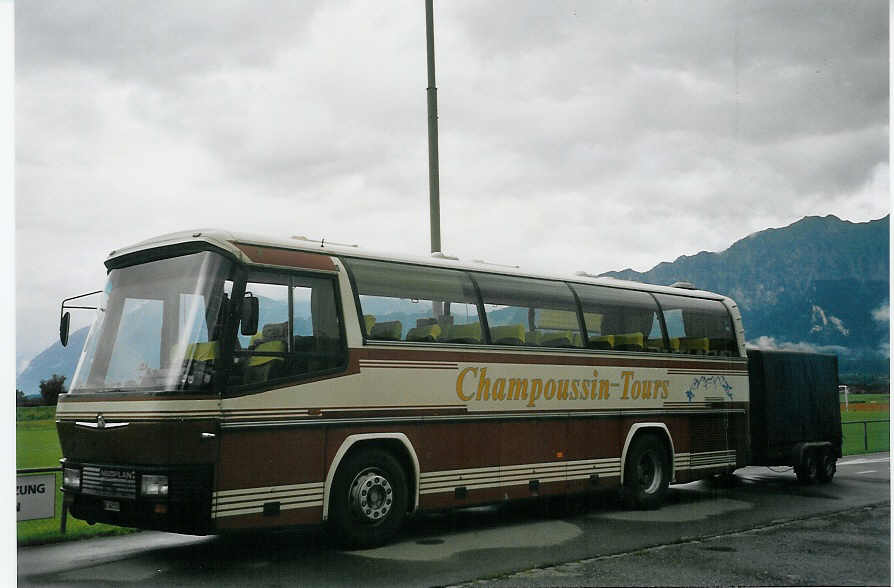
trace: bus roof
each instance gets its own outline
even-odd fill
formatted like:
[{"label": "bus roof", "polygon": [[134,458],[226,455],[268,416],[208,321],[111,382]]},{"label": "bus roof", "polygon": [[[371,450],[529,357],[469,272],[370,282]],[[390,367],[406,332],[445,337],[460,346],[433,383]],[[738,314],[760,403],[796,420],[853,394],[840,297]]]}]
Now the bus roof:
[{"label": "bus roof", "polygon": [[355,245],[310,240],[300,236],[283,239],[266,236],[215,229],[196,229],[160,235],[111,252],[106,262],[123,256],[158,247],[203,242],[210,244],[227,251],[245,263],[254,263],[236,244],[248,245],[323,254],[336,257],[351,257],[408,263],[418,265],[554,280],[585,284],[591,284],[660,293],[666,293],[694,297],[733,301],[725,296],[704,290],[664,286],[597,276],[584,272],[569,275],[565,274],[529,271],[519,267],[476,260],[468,261],[448,256],[436,254],[426,256],[399,254],[365,249]]}]

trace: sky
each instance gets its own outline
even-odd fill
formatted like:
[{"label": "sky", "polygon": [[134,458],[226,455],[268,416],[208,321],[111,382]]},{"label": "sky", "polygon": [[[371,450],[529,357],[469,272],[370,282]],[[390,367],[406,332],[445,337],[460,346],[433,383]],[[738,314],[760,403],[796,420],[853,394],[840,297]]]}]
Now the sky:
[{"label": "sky", "polygon": [[[436,0],[434,14],[439,117],[442,249],[453,255],[560,272],[638,269],[703,250],[720,251],[754,231],[788,225],[804,216],[833,214],[858,223],[889,214],[889,18],[887,1],[595,1],[577,2]],[[300,235],[401,253],[426,254],[429,250],[425,25],[424,1],[290,2],[123,0],[30,0],[15,5],[15,230],[16,358],[19,365],[57,340],[61,299],[102,288],[108,252],[155,235],[191,228],[214,227],[281,237]],[[73,317],[74,329],[89,322],[90,312]]]}]

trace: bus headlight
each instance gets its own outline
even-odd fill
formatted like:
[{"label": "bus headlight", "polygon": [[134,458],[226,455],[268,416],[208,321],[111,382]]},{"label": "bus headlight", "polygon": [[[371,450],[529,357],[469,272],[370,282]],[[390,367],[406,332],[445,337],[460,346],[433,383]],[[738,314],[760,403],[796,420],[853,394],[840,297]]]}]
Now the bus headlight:
[{"label": "bus headlight", "polygon": [[80,468],[63,467],[63,489],[79,490],[81,486],[81,472]]},{"label": "bus headlight", "polygon": [[141,495],[145,496],[166,497],[168,494],[168,476],[164,475],[141,475]]}]

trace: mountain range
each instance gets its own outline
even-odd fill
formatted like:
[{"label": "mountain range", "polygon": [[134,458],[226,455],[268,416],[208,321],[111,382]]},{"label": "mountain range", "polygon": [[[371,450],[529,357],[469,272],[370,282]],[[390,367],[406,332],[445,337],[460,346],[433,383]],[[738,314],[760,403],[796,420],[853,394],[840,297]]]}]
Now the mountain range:
[{"label": "mountain range", "polygon": [[[889,216],[864,223],[855,223],[831,216],[806,217],[786,227],[763,230],[745,237],[719,253],[704,251],[692,256],[682,256],[671,262],[662,262],[644,273],[628,269],[601,274],[616,278],[665,285],[687,280],[699,288],[728,295],[736,301],[742,312],[748,342],[751,346],[836,353],[844,364],[857,362],[861,371],[888,373],[889,350]],[[40,379],[47,379],[54,373],[66,376],[66,385],[70,382],[88,331],[84,328],[72,333],[68,347],[63,348],[58,341],[33,358],[17,378],[16,386],[30,396],[38,393]]]},{"label": "mountain range", "polygon": [[746,236],[721,253],[702,252],[659,264],[645,273],[628,269],[602,274],[610,277],[665,285],[687,280],[699,288],[728,295],[736,301],[742,313],[747,342],[759,347],[775,347],[836,353],[843,358],[888,358],[889,351],[889,216],[863,223],[853,223],[831,215],[824,217],[806,217],[784,228],[769,229]]}]

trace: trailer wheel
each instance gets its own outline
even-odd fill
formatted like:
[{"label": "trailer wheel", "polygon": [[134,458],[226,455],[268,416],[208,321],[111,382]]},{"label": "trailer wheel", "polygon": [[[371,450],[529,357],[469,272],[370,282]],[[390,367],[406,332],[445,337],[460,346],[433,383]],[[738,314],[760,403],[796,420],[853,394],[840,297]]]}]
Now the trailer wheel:
[{"label": "trailer wheel", "polygon": [[657,509],[662,503],[667,491],[671,474],[670,464],[667,458],[667,450],[664,443],[653,435],[640,435],[632,441],[626,460],[623,489],[623,498],[626,507],[637,509]]},{"label": "trailer wheel", "polygon": [[384,544],[398,532],[406,515],[408,495],[406,474],[397,460],[388,452],[375,448],[368,448],[348,456],[340,466],[333,480],[329,521],[341,544],[350,548],[372,547]]},{"label": "trailer wheel", "polygon": [[803,484],[811,484],[817,481],[819,473],[819,462],[817,452],[812,449],[806,449],[803,454],[801,464],[794,468],[798,481]]},{"label": "trailer wheel", "polygon": [[836,463],[837,459],[831,448],[825,448],[820,451],[820,455],[818,467],[818,473],[817,477],[818,481],[825,483],[830,481],[834,476],[837,470]]}]

